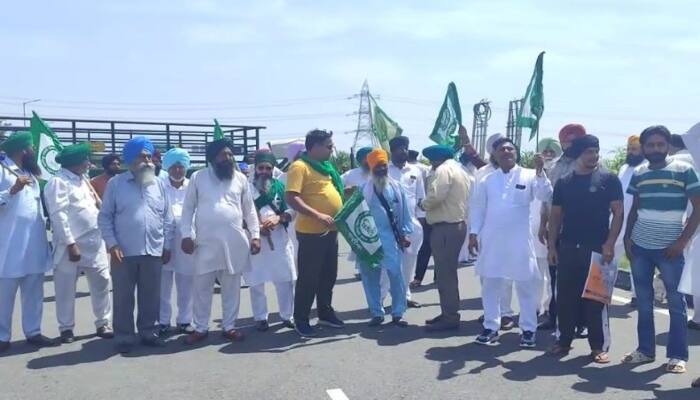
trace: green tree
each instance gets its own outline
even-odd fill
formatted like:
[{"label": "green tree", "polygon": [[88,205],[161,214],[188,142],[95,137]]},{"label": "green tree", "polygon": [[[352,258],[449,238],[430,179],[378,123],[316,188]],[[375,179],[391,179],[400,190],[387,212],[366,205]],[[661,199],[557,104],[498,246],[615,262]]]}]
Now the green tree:
[{"label": "green tree", "polygon": [[351,169],[351,164],[350,155],[347,151],[337,150],[334,156],[330,160],[334,165],[335,167],[341,174]]},{"label": "green tree", "polygon": [[519,163],[521,167],[526,168],[534,169],[534,157],[535,153],[536,152],[527,150],[525,151],[521,151],[521,158],[520,163]]},{"label": "green tree", "polygon": [[612,156],[604,159],[604,164],[607,169],[616,174],[618,173],[621,167],[625,163],[626,159],[626,148],[620,147],[615,150],[611,152]]}]

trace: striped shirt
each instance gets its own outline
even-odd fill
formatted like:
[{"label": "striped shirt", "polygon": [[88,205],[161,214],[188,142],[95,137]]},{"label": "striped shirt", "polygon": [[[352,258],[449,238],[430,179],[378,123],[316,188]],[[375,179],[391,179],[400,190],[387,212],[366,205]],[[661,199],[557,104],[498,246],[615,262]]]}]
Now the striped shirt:
[{"label": "striped shirt", "polygon": [[637,245],[646,249],[665,249],[678,239],[684,228],[683,221],[688,202],[688,198],[692,196],[700,196],[700,184],[696,173],[692,166],[685,162],[669,159],[666,167],[656,170],[651,170],[646,162],[635,169],[626,193],[639,197],[638,217],[632,231],[631,239]]}]

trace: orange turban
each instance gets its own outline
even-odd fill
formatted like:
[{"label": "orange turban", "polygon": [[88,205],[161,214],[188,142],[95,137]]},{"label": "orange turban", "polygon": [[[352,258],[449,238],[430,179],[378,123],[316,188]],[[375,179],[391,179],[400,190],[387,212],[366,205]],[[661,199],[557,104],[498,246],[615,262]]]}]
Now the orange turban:
[{"label": "orange turban", "polygon": [[375,166],[381,163],[388,164],[389,159],[388,154],[385,150],[379,148],[373,150],[367,155],[366,160],[371,170],[375,169]]},{"label": "orange turban", "polygon": [[640,136],[636,135],[632,135],[628,137],[627,145],[640,145]]}]

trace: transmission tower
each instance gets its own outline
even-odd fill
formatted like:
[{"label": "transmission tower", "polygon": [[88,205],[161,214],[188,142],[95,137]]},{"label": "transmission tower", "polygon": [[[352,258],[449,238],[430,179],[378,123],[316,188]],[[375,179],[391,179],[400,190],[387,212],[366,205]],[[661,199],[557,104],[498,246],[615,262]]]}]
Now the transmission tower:
[{"label": "transmission tower", "polygon": [[512,140],[520,148],[522,137],[522,127],[517,125],[517,116],[519,113],[522,106],[522,99],[517,99],[509,102],[509,111],[506,129],[506,134],[508,138]]},{"label": "transmission tower", "polygon": [[478,150],[480,155],[483,157],[485,153],[485,148],[488,122],[491,116],[490,102],[483,98],[480,102],[475,104],[473,108],[474,117],[473,118],[472,141],[473,146]]},{"label": "transmission tower", "polygon": [[359,97],[360,101],[359,107],[356,114],[358,118],[356,130],[352,148],[353,152],[362,146],[367,145],[373,146],[377,144],[373,134],[372,115],[371,96],[369,89],[367,80],[365,80],[362,86],[361,92],[357,95],[353,96],[353,98]]}]

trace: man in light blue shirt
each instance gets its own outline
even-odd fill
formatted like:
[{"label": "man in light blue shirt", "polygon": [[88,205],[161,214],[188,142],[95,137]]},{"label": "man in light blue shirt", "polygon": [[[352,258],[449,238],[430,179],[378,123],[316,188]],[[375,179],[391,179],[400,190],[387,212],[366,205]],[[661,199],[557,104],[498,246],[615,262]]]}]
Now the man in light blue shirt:
[{"label": "man in light blue shirt", "polygon": [[98,218],[98,224],[110,253],[114,309],[113,323],[117,349],[121,353],[128,353],[134,345],[135,331],[133,314],[135,302],[134,289],[138,294],[138,308],[137,327],[143,345],[160,347],[165,344],[158,337],[156,324],[159,311],[161,268],[170,259],[170,247],[174,232],[173,218],[162,181],[155,176],[155,168],[151,158],[155,150],[153,145],[146,137],[135,137],[124,146],[123,158],[129,169],[126,173],[116,176],[109,181]]}]

